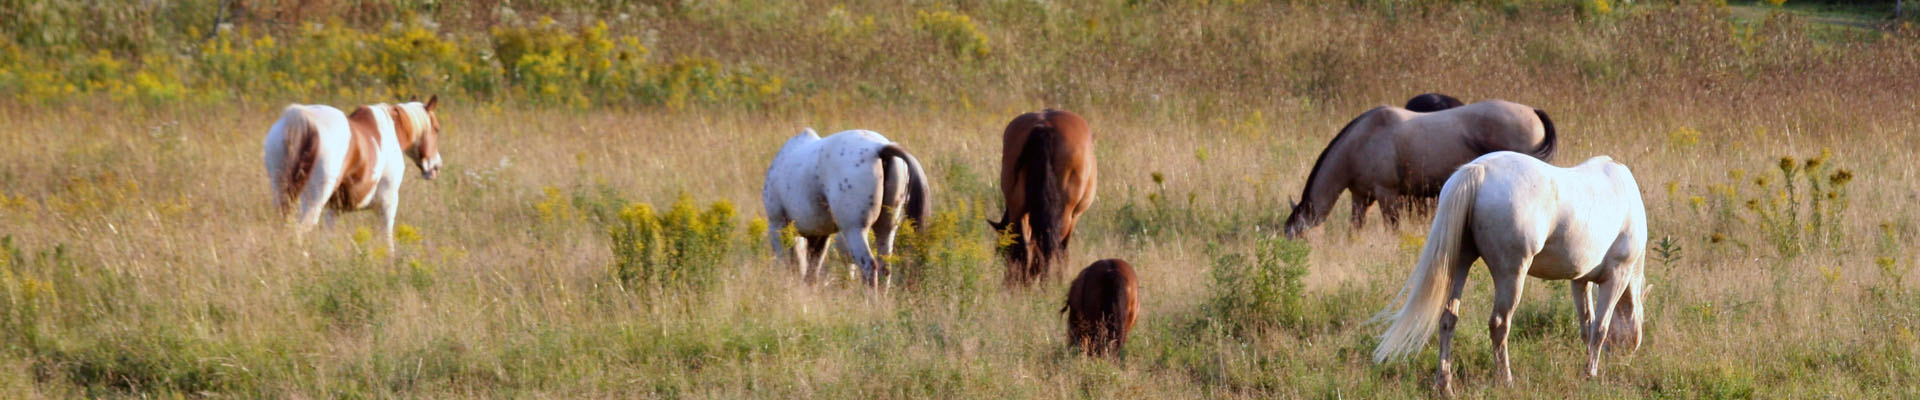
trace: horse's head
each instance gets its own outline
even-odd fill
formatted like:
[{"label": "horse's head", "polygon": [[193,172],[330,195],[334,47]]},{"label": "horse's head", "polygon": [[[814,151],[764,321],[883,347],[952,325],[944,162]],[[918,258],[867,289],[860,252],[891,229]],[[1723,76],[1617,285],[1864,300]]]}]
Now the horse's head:
[{"label": "horse's head", "polygon": [[1633,354],[1642,342],[1645,304],[1650,291],[1644,280],[1644,276],[1636,274],[1632,279],[1628,289],[1615,305],[1613,318],[1608,327],[1607,347],[1624,350],[1626,354]]},{"label": "horse's head", "polygon": [[436,177],[442,162],[437,146],[437,137],[441,128],[437,118],[437,95],[433,95],[426,103],[412,102],[402,104],[401,108],[411,125],[400,129],[409,129],[413,139],[411,145],[405,152],[421,171],[423,178],[431,180]]},{"label": "horse's head", "polygon": [[1310,203],[1296,203],[1291,198],[1287,201],[1290,214],[1286,221],[1283,232],[1286,238],[1291,239],[1299,239],[1307,230],[1311,229],[1315,222],[1311,216]]}]

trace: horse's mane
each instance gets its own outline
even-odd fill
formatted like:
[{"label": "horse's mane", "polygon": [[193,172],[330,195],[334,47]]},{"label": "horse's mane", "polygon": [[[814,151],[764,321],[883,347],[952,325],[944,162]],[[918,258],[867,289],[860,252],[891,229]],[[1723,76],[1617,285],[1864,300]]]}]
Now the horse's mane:
[{"label": "horse's mane", "polygon": [[1328,154],[1345,139],[1347,138],[1354,125],[1386,107],[1380,106],[1369,110],[1347,123],[1331,141],[1318,157],[1308,176],[1299,205],[1311,210],[1311,198],[1314,186],[1321,175],[1322,170],[1326,163]]}]

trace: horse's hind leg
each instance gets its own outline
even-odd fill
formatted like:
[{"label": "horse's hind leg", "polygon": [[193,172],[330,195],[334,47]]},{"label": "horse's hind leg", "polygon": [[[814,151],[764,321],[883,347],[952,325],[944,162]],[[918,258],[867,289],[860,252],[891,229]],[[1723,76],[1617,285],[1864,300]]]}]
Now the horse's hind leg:
[{"label": "horse's hind leg", "polygon": [[[1627,289],[1629,279],[1623,274],[1615,274],[1606,281],[1597,285],[1598,291],[1595,304],[1593,322],[1587,340],[1589,354],[1586,371],[1586,377],[1593,377],[1598,376],[1600,357],[1606,342],[1609,325],[1612,321],[1615,308]],[[1616,262],[1613,268],[1618,269],[1620,264]]]},{"label": "horse's hind leg", "polygon": [[874,236],[874,251],[878,254],[883,256],[892,254],[898,226],[901,222],[900,218],[902,204],[896,203],[883,208],[871,228]]},{"label": "horse's hind leg", "polygon": [[1516,268],[1501,268],[1490,265],[1495,287],[1495,296],[1492,314],[1489,321],[1489,328],[1496,365],[1496,374],[1503,384],[1510,385],[1513,381],[1509,363],[1509,351],[1508,340],[1515,308],[1524,288],[1525,272],[1532,261],[1530,257],[1520,259]]},{"label": "horse's hind leg", "polygon": [[865,227],[858,227],[854,229],[843,229],[840,233],[840,237],[846,250],[859,266],[863,282],[870,286],[877,287],[886,271],[872,253],[865,237]]},{"label": "horse's hind leg", "polygon": [[1396,193],[1390,192],[1386,192],[1377,197],[1378,199],[1383,219],[1389,228],[1397,228],[1400,218],[1401,212],[1405,210],[1408,206],[1405,198]]},{"label": "horse's hind leg", "polygon": [[1459,303],[1472,263],[1477,257],[1468,249],[1463,249],[1457,255],[1448,272],[1451,277],[1446,303],[1439,321],[1438,338],[1438,365],[1435,381],[1436,390],[1446,395],[1450,395],[1451,368],[1451,340],[1454,335],[1458,319]]}]

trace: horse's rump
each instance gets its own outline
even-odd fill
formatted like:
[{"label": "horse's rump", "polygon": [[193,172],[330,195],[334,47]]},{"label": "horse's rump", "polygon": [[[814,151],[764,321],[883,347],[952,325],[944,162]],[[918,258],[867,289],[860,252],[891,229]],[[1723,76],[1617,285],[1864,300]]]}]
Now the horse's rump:
[{"label": "horse's rump", "polygon": [[1061,134],[1051,122],[1044,119],[1030,130],[1027,143],[1021,151],[1020,165],[1024,172],[1024,187],[1027,229],[1033,235],[1027,239],[1034,249],[1029,253],[1030,259],[1025,278],[1031,279],[1043,274],[1058,253],[1061,232],[1059,219],[1065,212],[1066,194],[1061,182],[1060,171],[1054,165],[1057,150],[1061,145]]},{"label": "horse's rump", "polygon": [[1137,280],[1131,266],[1122,259],[1106,259],[1094,263],[1081,271],[1072,283],[1064,306],[1060,311],[1068,313],[1069,341],[1091,354],[1104,355],[1116,352],[1123,346],[1128,332],[1138,318]]},{"label": "horse's rump", "polygon": [[[907,186],[908,193],[904,209],[908,218],[913,220],[916,230],[924,231],[926,218],[929,212],[930,198],[930,185],[919,162],[902,147],[897,144],[887,144],[880,149],[878,156],[882,161],[882,165],[890,169],[892,164],[884,161],[890,158],[901,160],[908,167],[905,175],[908,179]],[[888,182],[885,187],[892,188],[892,183]]]},{"label": "horse's rump", "polygon": [[298,207],[307,182],[317,161],[318,142],[318,129],[306,113],[305,106],[293,105],[286,109],[280,122],[285,155],[283,169],[279,172],[283,179],[283,186],[278,188],[283,199],[281,212],[287,212]]}]

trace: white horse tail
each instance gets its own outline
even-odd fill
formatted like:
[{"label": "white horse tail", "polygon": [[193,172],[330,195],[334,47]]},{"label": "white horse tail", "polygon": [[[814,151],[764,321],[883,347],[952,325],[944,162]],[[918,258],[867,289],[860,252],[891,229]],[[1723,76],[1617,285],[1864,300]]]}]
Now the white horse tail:
[{"label": "white horse tail", "polygon": [[1417,265],[1395,300],[1401,307],[1395,314],[1390,307],[1373,316],[1374,321],[1391,320],[1391,325],[1381,336],[1373,358],[1377,363],[1408,355],[1421,349],[1436,329],[1442,312],[1448,300],[1452,277],[1448,268],[1455,265],[1466,230],[1470,212],[1486,174],[1485,166],[1471,162],[1457,170],[1444,184],[1431,228]]},{"label": "white horse tail", "polygon": [[305,106],[293,105],[286,108],[281,119],[282,138],[285,149],[282,174],[284,186],[280,188],[280,194],[290,207],[299,207],[301,196],[310,177],[317,159],[318,133],[312,121],[307,120]]},{"label": "white horse tail", "polygon": [[[907,167],[906,174],[887,173],[887,177],[904,176],[908,179],[907,186],[908,194],[905,207],[907,217],[913,220],[916,231],[924,230],[930,202],[930,185],[919,162],[902,147],[897,144],[889,144],[882,147],[878,154],[887,168],[893,168],[891,164],[883,161],[893,157],[902,160]],[[897,187],[894,182],[887,182],[885,187]]]}]

